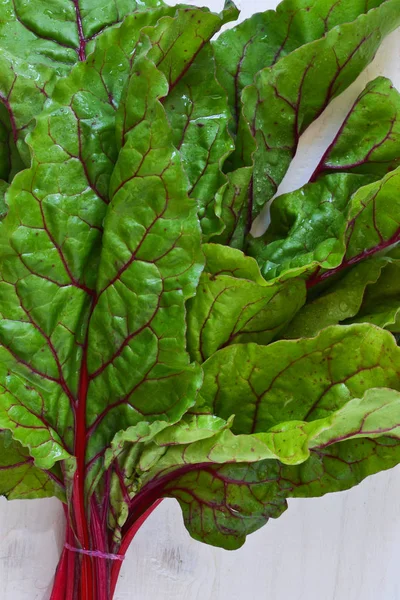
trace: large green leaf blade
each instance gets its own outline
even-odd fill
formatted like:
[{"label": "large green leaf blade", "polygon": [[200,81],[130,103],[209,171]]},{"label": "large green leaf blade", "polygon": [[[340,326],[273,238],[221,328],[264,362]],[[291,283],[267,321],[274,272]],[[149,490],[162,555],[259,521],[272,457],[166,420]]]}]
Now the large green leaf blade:
[{"label": "large green leaf blade", "polygon": [[[228,132],[229,110],[225,92],[215,78],[215,64],[211,46],[206,46],[200,53],[187,73],[165,100],[164,104],[174,135],[174,144],[180,152],[189,181],[189,195],[197,200],[203,233],[208,237],[220,229],[220,223],[215,211],[215,197],[220,189],[227,181],[222,172],[222,162],[234,149],[233,141]],[[201,79],[202,85],[197,85]]]},{"label": "large green leaf blade", "polygon": [[320,0],[311,2],[307,0],[284,0],[273,10],[258,13],[232,29],[225,32],[213,43],[218,67],[218,78],[227,91],[236,131],[241,111],[241,93],[245,87],[252,84],[255,76],[261,69],[274,65],[277,61],[303,45],[322,38],[328,31],[343,23],[353,21],[360,15],[382,4],[386,0],[376,0],[366,3],[362,0],[357,0],[349,3],[344,0],[337,2],[330,0]]},{"label": "large green leaf blade", "polygon": [[[328,32],[324,38],[306,45],[279,61],[274,67],[264,69],[257,74],[253,85],[247,87],[243,92],[244,114],[257,143],[257,148],[254,154],[254,179],[249,191],[249,196],[245,211],[248,216],[245,231],[249,231],[253,220],[268,200],[273,197],[296,151],[299,137],[305,130],[323,111],[332,99],[342,92],[372,60],[383,37],[389,33],[398,25],[400,17],[400,6],[397,0],[388,0],[379,7],[360,17],[353,22],[341,25]],[[318,94],[315,93],[315,81],[319,81]],[[248,135],[243,143],[248,144]]]},{"label": "large green leaf blade", "polygon": [[[46,109],[37,119],[37,125],[29,139],[32,155],[32,167],[16,176],[8,191],[9,214],[1,225],[1,259],[3,264],[1,301],[2,385],[2,427],[11,429],[17,440],[30,447],[36,462],[42,461],[47,464],[65,457],[73,448],[73,422],[82,353],[82,318],[87,310],[93,293],[97,249],[101,239],[101,228],[107,204],[108,184],[116,151],[114,137],[115,105],[122,90],[113,84],[106,68],[124,56],[127,72],[130,66],[127,46],[121,45],[120,56],[99,42],[99,47],[88,62],[77,65],[65,80],[60,80]],[[129,24],[132,53],[141,31]],[[95,123],[96,137],[91,134]]]},{"label": "large green leaf blade", "polygon": [[296,278],[283,283],[268,284],[265,280],[253,281],[251,279],[256,267],[251,264],[251,258],[246,259],[251,266],[247,271],[237,268],[243,256],[239,251],[231,249],[232,258],[235,264],[234,270],[230,274],[223,247],[218,245],[208,245],[206,252],[212,266],[211,272],[206,262],[205,271],[201,276],[196,295],[188,304],[187,327],[188,348],[193,359],[202,363],[219,349],[236,343],[256,342],[260,344],[268,344],[284,329],[305,302],[306,291],[304,281]]},{"label": "large green leaf blade", "polygon": [[89,455],[96,455],[107,438],[109,442],[118,430],[136,425],[144,419],[149,422],[179,420],[193,402],[202,376],[196,366],[190,365],[185,346],[185,300],[194,293],[202,267],[200,247],[200,231],[194,201],[187,198],[186,178],[177,153],[172,144],[172,134],[163,108],[159,101],[168,91],[167,80],[146,56],[135,61],[124,106],[125,144],[119,156],[111,183],[112,200],[105,222],[105,231],[97,287],[97,294],[89,329],[88,363],[90,404],[86,413],[90,428]]},{"label": "large green leaf blade", "polygon": [[316,338],[287,341],[279,341],[264,347],[253,344],[231,346],[217,352],[204,365],[205,378],[197,407],[192,411],[209,412],[225,419],[234,414],[235,418],[232,430],[236,433],[250,433],[265,432],[273,426],[286,421],[306,421],[324,418],[327,413],[340,408],[352,398],[360,398],[370,387],[387,387],[399,390],[399,364],[400,355],[394,339],[389,333],[369,325],[356,325],[348,327],[335,326],[322,330]]},{"label": "large green leaf blade", "polygon": [[[292,421],[277,425],[264,434],[232,436],[229,432],[222,433],[209,440],[170,448],[155,464],[150,464],[150,473],[144,473],[142,497],[149,493],[154,498],[165,496],[177,498],[182,508],[186,526],[195,539],[230,549],[238,548],[245,541],[245,536],[265,524],[269,518],[276,518],[286,509],[286,497],[309,495],[316,495],[348,488],[376,471],[394,466],[400,459],[398,442],[400,431],[400,392],[388,389],[370,389],[359,399],[354,397],[337,410],[331,406],[323,419],[306,422]],[[333,459],[345,461],[338,471],[340,477],[335,481],[335,468],[328,462]],[[352,469],[357,456],[360,468]],[[268,455],[272,451],[279,461]],[[146,466],[142,457],[139,466]],[[263,453],[266,460],[258,460]],[[332,368],[339,366],[335,360]]]},{"label": "large green leaf blade", "polygon": [[0,431],[0,495],[6,496],[9,500],[20,499],[42,498],[56,496],[62,499],[64,498],[63,485],[59,472],[55,467],[50,471],[45,471],[36,467],[32,458],[24,447],[12,439],[9,431]]},{"label": "large green leaf blade", "polygon": [[166,7],[162,0],[149,0],[145,2],[133,0],[117,0],[113,3],[106,0],[97,1],[91,0],[53,0],[50,5],[46,0],[38,0],[34,2],[23,2],[23,0],[0,0],[0,47],[32,63],[43,63],[57,69],[58,73],[66,73],[79,60],[84,60],[93,49],[94,43],[98,35],[108,28],[119,24],[128,14]]}]

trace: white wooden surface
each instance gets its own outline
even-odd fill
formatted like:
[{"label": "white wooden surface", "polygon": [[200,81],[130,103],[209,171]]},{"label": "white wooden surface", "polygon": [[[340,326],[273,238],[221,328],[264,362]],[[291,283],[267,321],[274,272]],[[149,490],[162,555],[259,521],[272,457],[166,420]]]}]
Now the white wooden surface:
[{"label": "white wooden surface", "polygon": [[[173,500],[165,501],[150,518],[135,539],[123,567],[116,600],[385,600],[400,600],[400,467],[367,480],[351,491],[313,500],[293,500],[289,502],[289,510],[280,518],[251,536],[241,550],[231,553],[205,546],[190,539],[183,526],[179,508]],[[60,505],[54,500],[7,502],[0,498],[0,600],[48,600],[54,571],[63,542],[63,519]],[[296,159],[281,189],[287,191],[297,188],[306,181],[352,103],[367,81],[385,74],[400,88],[400,32],[396,32],[385,41],[374,62],[346,93],[336,100],[304,136]],[[242,0],[242,19],[257,11],[276,7],[277,0]],[[202,6],[205,2],[214,9],[221,9],[223,0],[191,1]]]}]

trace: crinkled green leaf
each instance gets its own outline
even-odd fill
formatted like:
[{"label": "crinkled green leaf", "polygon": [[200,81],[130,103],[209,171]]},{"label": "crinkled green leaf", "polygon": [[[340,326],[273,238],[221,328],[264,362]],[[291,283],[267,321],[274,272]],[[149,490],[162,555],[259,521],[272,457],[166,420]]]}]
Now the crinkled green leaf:
[{"label": "crinkled green leaf", "polygon": [[[215,66],[211,46],[206,46],[199,55],[187,73],[165,100],[164,104],[174,135],[174,143],[181,155],[189,181],[189,195],[197,200],[203,232],[208,236],[219,229],[219,222],[214,211],[213,215],[215,197],[218,191],[227,181],[221,170],[223,160],[234,150],[233,142],[228,132],[229,109],[225,92],[215,78]],[[201,80],[202,86],[198,85]]]},{"label": "crinkled green leaf", "polygon": [[333,492],[346,490],[356,485],[367,477],[380,471],[394,467],[400,462],[400,444],[398,438],[383,436],[373,439],[366,437],[348,440],[311,451],[310,458],[305,462],[296,466],[279,465],[279,475],[288,497],[316,497]]},{"label": "crinkled green leaf", "polygon": [[323,111],[332,99],[348,87],[372,59],[383,37],[397,27],[400,19],[400,5],[398,0],[388,0],[379,7],[360,17],[353,22],[344,24],[327,33],[324,38],[306,45],[282,59],[273,67],[261,70],[256,76],[254,84],[246,88],[243,93],[244,113],[256,140],[257,149],[254,155],[254,180],[250,191],[247,213],[249,217],[247,228],[249,230],[252,220],[275,193],[295,153],[300,135]]},{"label": "crinkled green leaf", "polygon": [[41,498],[55,496],[63,499],[63,486],[60,480],[60,474],[54,466],[51,473],[38,468],[34,465],[33,460],[25,448],[13,439],[8,431],[0,431],[0,495],[6,496],[9,500],[20,499]]},{"label": "crinkled green leaf", "polygon": [[[360,310],[350,317],[355,317],[352,322],[367,322],[372,323],[380,327],[388,329],[393,332],[399,333],[400,329],[400,270],[399,255],[398,250],[391,254],[386,261],[384,268],[379,279],[368,286],[365,292]],[[359,267],[368,265],[372,261],[368,261],[365,265],[359,265]]]},{"label": "crinkled green leaf", "polygon": [[[395,440],[399,437],[400,393],[386,388],[367,391],[362,398],[348,399],[338,411],[332,404],[325,411],[325,417],[311,422],[292,421],[275,426],[268,432],[256,435],[243,435],[233,436],[228,430],[205,442],[172,447],[155,464],[143,465],[142,459],[138,465],[152,469],[141,478],[145,485],[141,494],[155,494],[155,497],[172,496],[179,500],[189,532],[197,539],[232,549],[244,543],[245,536],[264,524],[271,517],[278,517],[286,507],[285,497],[295,494],[289,478],[295,478],[299,469],[306,465],[309,458],[318,454],[326,456],[330,449],[334,454],[343,441],[350,440],[356,449],[357,439],[363,439],[371,451],[372,440],[377,439],[379,444],[386,446],[388,460],[398,460],[397,444]],[[378,457],[375,463],[372,455],[364,466],[364,477],[367,469],[373,472],[382,457]],[[263,453],[266,459],[271,452],[285,464],[280,466],[273,458],[259,462],[259,458]],[[394,442],[390,442],[386,435],[392,436]],[[231,462],[221,468],[216,465]],[[339,483],[331,488],[340,489]],[[333,368],[339,366],[333,360]],[[253,502],[249,502],[249,496],[253,496]]]},{"label": "crinkled green leaf", "polygon": [[112,2],[105,0],[54,0],[50,3],[46,0],[38,0],[34,2],[25,2],[21,0],[0,0],[0,47],[32,63],[43,63],[56,67],[59,72],[64,72],[79,60],[83,60],[92,49],[95,38],[108,27],[120,23],[127,14],[166,6],[162,0],[116,0]]},{"label": "crinkled green leaf", "polygon": [[[257,259],[266,278],[281,277],[291,277],[305,273],[311,276],[308,282],[309,288],[378,252],[386,250],[398,242],[400,233],[400,216],[397,198],[397,190],[399,179],[398,169],[378,182],[359,188],[359,175],[346,175],[326,176],[323,181],[311,184],[296,192],[280,197],[272,209],[274,225],[262,240],[256,241],[252,244],[251,252]],[[281,227],[278,222],[278,216],[290,218],[290,222],[281,221]],[[309,245],[304,253],[305,239]],[[287,237],[282,233],[285,228],[287,232]],[[300,200],[296,209],[296,199]]]},{"label": "crinkled green leaf", "polygon": [[88,366],[89,379],[87,416],[90,434],[89,453],[94,456],[103,448],[105,439],[111,440],[116,431],[143,421],[178,421],[193,403],[196,392],[201,383],[201,374],[198,368],[190,365],[185,346],[185,300],[194,293],[202,267],[200,247],[200,233],[194,201],[187,199],[186,180],[178,154],[172,144],[172,138],[164,110],[159,101],[168,92],[168,82],[150,60],[144,57],[135,61],[124,107],[125,144],[119,156],[111,183],[111,203],[104,225],[105,229],[95,299],[89,327]]},{"label": "crinkled green leaf", "polygon": [[[379,282],[382,271],[387,265],[387,260],[375,258],[357,265],[348,272],[345,272],[341,278],[330,285],[320,294],[314,298],[310,298],[306,304],[297,314],[284,333],[285,338],[293,339],[303,337],[312,337],[325,327],[341,323],[358,315],[369,285]],[[360,319],[363,323],[369,319]]]},{"label": "crinkled green leaf", "polygon": [[[322,159],[313,176],[314,182],[294,192],[282,196],[275,200],[271,208],[271,224],[266,234],[261,238],[252,242],[252,252],[263,266],[263,274],[269,278],[292,269],[300,271],[321,264],[326,268],[335,268],[342,262],[344,249],[343,241],[346,236],[345,230],[354,227],[350,216],[352,201],[351,197],[359,188],[385,175],[399,164],[400,154],[400,139],[398,135],[400,107],[400,95],[393,87],[390,81],[384,78],[379,78],[369,84],[356,102],[327,152]],[[377,103],[382,119],[377,120],[375,112]],[[396,209],[393,205],[392,217],[396,220]],[[373,226],[373,222],[367,225],[366,232]],[[369,247],[364,239],[364,249]],[[355,206],[360,205],[354,197]]]},{"label": "crinkled green leaf", "polygon": [[367,2],[360,0],[332,2],[332,0],[283,0],[276,9],[258,13],[237,26],[223,33],[213,44],[218,67],[218,78],[227,91],[234,122],[238,123],[241,110],[241,93],[245,87],[252,84],[255,76],[261,69],[274,65],[279,59],[289,54],[301,46],[321,38],[330,30],[340,24],[353,21],[360,15],[382,4],[386,0],[375,0]]},{"label": "crinkled green leaf", "polygon": [[247,536],[267,523],[270,518],[278,518],[287,508],[286,499],[280,488],[277,472],[276,461],[268,460],[261,463],[214,466],[203,466],[180,476],[176,476],[165,488],[165,495],[177,499],[182,509],[186,528],[194,539],[230,550],[237,549],[243,545]]},{"label": "crinkled green leaf", "polygon": [[295,338],[314,335],[323,328],[334,324],[356,322],[368,322],[397,333],[399,327],[398,320],[400,309],[399,267],[398,250],[387,256],[373,258],[346,270],[337,277],[333,277],[333,282],[327,281],[323,291],[307,302],[290,324],[284,334],[285,338]]},{"label": "crinkled green leaf", "polygon": [[30,162],[29,150],[24,142],[26,137],[33,127],[35,117],[39,115],[52,89],[54,81],[54,74],[52,69],[44,65],[32,65],[27,62],[16,58],[11,54],[3,50],[1,55],[0,72],[0,105],[2,116],[1,120],[5,131],[1,137],[5,136],[8,144],[8,160],[9,166],[7,176],[7,180],[21,170],[23,163],[28,166]]},{"label": "crinkled green leaf", "polygon": [[250,166],[237,169],[227,174],[227,182],[219,191],[215,198],[215,202],[207,206],[207,211],[203,219],[202,224],[204,232],[207,233],[205,241],[211,241],[216,243],[227,244],[235,248],[242,248],[244,240],[244,232],[246,228],[248,199],[251,188],[253,170]]},{"label": "crinkled green leaf", "polygon": [[[362,187],[375,180],[373,176],[341,173],[327,175],[314,183],[309,184],[298,190],[278,197],[271,206],[271,224],[267,231],[261,238],[253,239],[249,247],[249,253],[256,258],[266,279],[272,279],[276,277],[292,277],[306,272],[311,274],[321,265],[327,269],[338,267],[342,262],[346,248],[345,244],[346,230],[349,225],[349,215],[353,195],[355,203],[357,195],[362,193]],[[373,184],[375,190],[381,183]]]},{"label": "crinkled green leaf", "polygon": [[258,264],[253,257],[247,256],[239,250],[226,246],[211,243],[202,245],[202,251],[205,257],[205,271],[210,274],[215,276],[220,275],[227,275],[252,281],[261,285],[265,285],[265,280],[262,276]]},{"label": "crinkled green leaf", "polygon": [[[208,245],[207,254],[211,259],[214,272],[209,274],[207,264],[200,280],[196,295],[188,304],[188,348],[193,359],[202,363],[219,349],[233,344],[251,342],[268,345],[291,320],[305,302],[305,282],[299,279],[293,279],[283,283],[269,284],[265,281],[251,281],[252,271],[237,274],[235,270],[230,273],[225,272],[224,247],[216,245]],[[236,265],[244,256],[237,250],[231,250]],[[221,251],[222,259],[218,267],[218,256]],[[216,268],[220,271],[215,273]]]},{"label": "crinkled green leaf", "polygon": [[233,3],[227,2],[226,7],[220,15],[211,12],[207,9],[200,9],[190,7],[180,10],[172,23],[169,18],[164,18],[153,31],[145,31],[153,45],[148,57],[157,65],[159,69],[167,78],[170,88],[173,89],[181,80],[190,67],[192,59],[197,56],[223,24],[237,18],[238,12]]},{"label": "crinkled green leaf", "polygon": [[265,432],[273,426],[286,421],[305,421],[323,418],[330,412],[338,409],[352,398],[361,397],[370,387],[391,387],[399,390],[400,351],[389,333],[369,325],[355,325],[348,327],[335,326],[325,329],[316,338],[279,341],[264,347],[253,344],[231,346],[215,353],[204,365],[205,380],[194,412],[214,414],[225,419],[235,415],[232,431],[236,433],[250,433]]}]

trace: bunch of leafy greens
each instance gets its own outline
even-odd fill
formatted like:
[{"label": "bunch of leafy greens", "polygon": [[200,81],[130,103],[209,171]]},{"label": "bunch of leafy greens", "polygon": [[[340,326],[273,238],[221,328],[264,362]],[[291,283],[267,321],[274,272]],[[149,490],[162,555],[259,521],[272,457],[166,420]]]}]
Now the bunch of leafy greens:
[{"label": "bunch of leafy greens", "polygon": [[313,496],[350,488],[367,476],[400,463],[400,326],[400,158],[400,95],[384,77],[371,82],[361,94],[307,186],[274,200],[268,232],[257,240],[249,234],[254,219],[274,195],[295,153],[300,135],[372,60],[383,38],[400,24],[400,0],[284,0],[276,10],[258,14],[211,41],[222,25],[239,17],[229,0],[221,14],[186,6],[168,6],[161,0],[0,0],[0,188],[2,217],[0,227],[0,492],[11,499],[56,496],[64,503],[67,520],[66,542],[54,584],[52,600],[109,600],[113,596],[121,562],[97,554],[124,554],[137,530],[163,496],[179,500],[187,529],[198,540],[230,549],[239,548],[249,534],[286,509],[287,498]]}]

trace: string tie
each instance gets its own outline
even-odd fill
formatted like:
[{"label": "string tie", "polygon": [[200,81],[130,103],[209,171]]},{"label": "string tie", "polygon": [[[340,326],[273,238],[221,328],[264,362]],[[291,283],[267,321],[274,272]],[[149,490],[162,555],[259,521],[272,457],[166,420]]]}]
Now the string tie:
[{"label": "string tie", "polygon": [[65,548],[72,552],[73,552],[93,557],[117,561],[123,561],[126,557],[124,555],[105,553],[98,550],[87,550],[74,547],[67,543],[66,542]]}]

